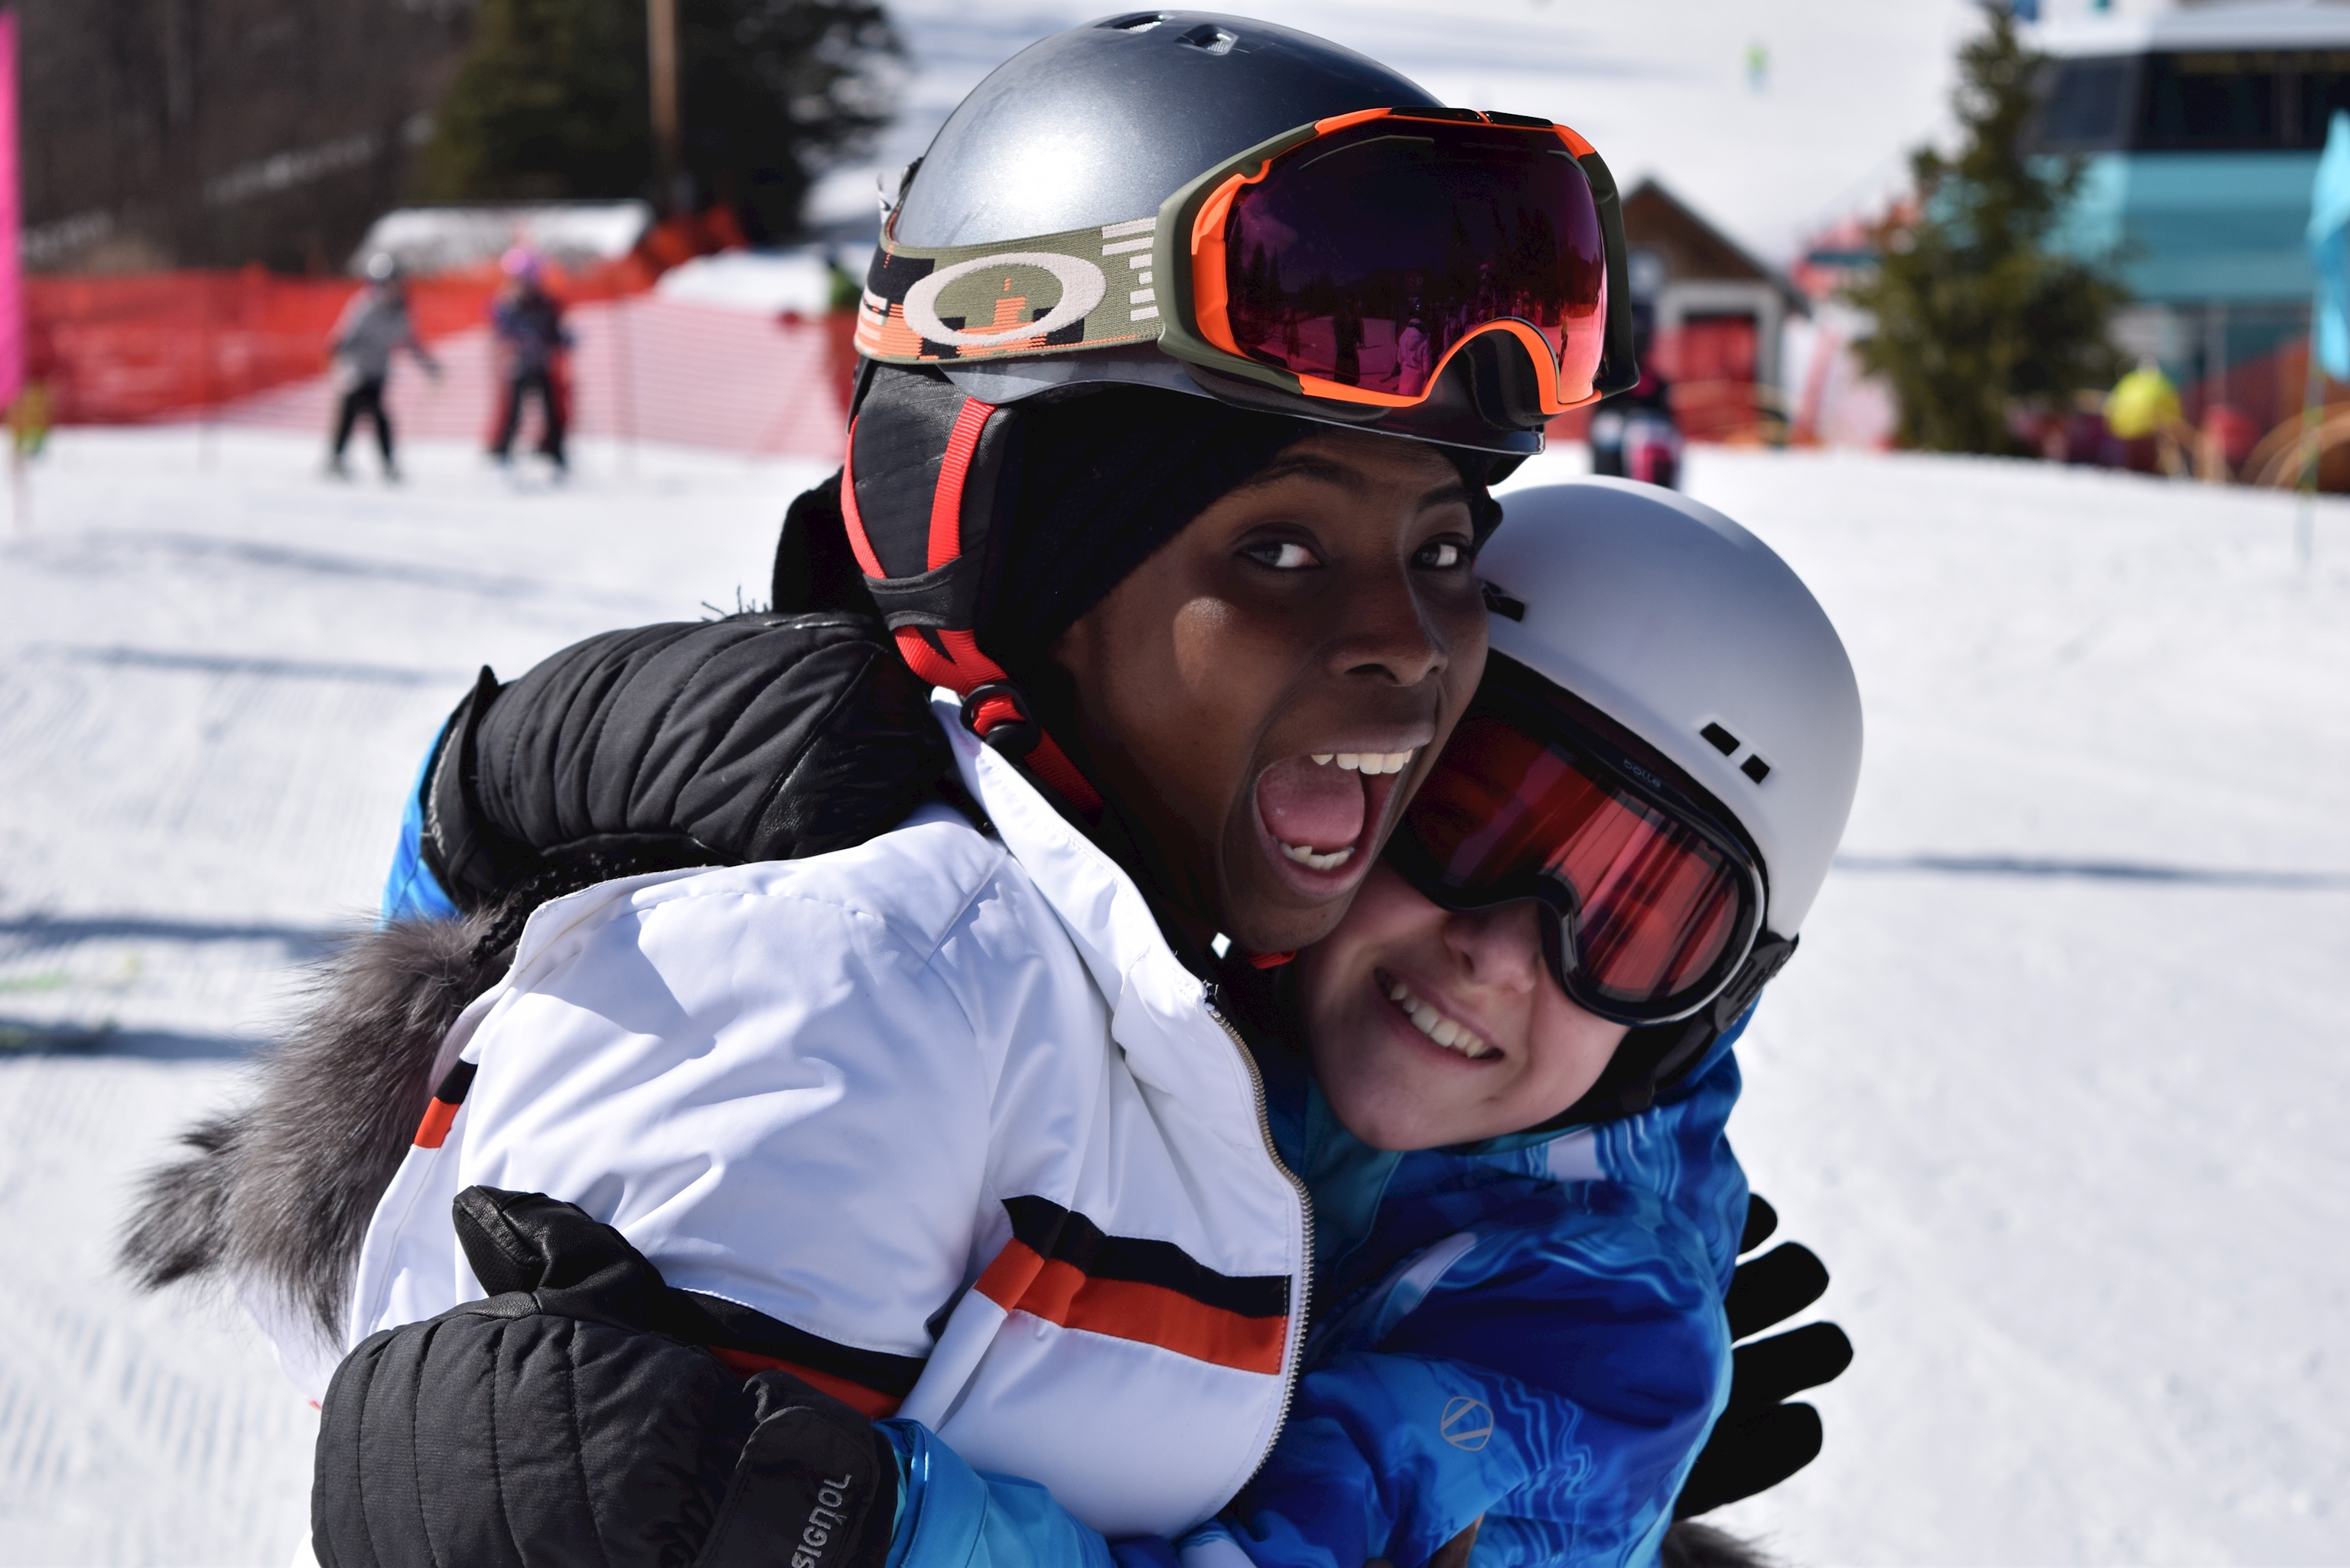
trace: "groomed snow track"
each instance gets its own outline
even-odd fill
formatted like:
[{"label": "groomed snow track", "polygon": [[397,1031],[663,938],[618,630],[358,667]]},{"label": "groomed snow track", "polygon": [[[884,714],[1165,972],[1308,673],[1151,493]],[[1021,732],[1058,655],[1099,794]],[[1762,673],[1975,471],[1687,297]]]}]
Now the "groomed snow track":
[{"label": "groomed snow track", "polygon": [[[1790,1486],[1719,1517],[1802,1563],[2337,1563],[2350,1556],[2349,1315],[2350,1036],[2339,1002],[2350,955],[2350,507],[2318,507],[2314,567],[2295,564],[2292,500],[2008,462],[1698,451],[1690,486],[1784,551],[1846,633],[1869,710],[1868,761],[1846,856],[1751,1037],[1737,1141],[1758,1186],[1836,1273],[1826,1304],[1858,1345],[1855,1369],[1822,1396],[1827,1453]],[[30,515],[0,534],[0,1563],[284,1563],[300,1511],[311,1424],[232,1304],[187,1293],[134,1298],[108,1267],[125,1190],[182,1123],[227,1097],[305,959],[369,908],[416,758],[481,662],[509,674],[585,633],[757,596],[782,505],[821,469],[670,451],[586,445],[570,487],[508,483],[456,444],[415,447],[405,488],[321,481],[308,439],[175,429],[65,434],[32,476]]]}]

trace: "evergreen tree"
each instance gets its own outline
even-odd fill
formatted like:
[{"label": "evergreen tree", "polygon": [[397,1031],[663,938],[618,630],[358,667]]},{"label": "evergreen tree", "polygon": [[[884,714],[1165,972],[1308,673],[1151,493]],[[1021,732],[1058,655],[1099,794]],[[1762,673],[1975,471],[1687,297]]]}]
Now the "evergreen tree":
[{"label": "evergreen tree", "polygon": [[1926,450],[2000,453],[2018,450],[2007,419],[2013,402],[2066,402],[2076,389],[2109,383],[2116,367],[2106,323],[2126,293],[2109,267],[2061,254],[2051,243],[2081,179],[2081,162],[2032,153],[2026,141],[2043,57],[2022,44],[2007,7],[1987,0],[1985,30],[1964,44],[1953,105],[1963,138],[1954,157],[1924,146],[1912,154],[1916,210],[1879,225],[1877,266],[1846,293],[1850,302],[1875,315],[1875,333],[1855,346],[1863,364],[1889,381],[1899,401],[1899,442]]},{"label": "evergreen tree", "polygon": [[[420,163],[419,195],[440,200],[584,199],[653,195],[656,177],[644,0],[481,0],[471,48],[435,116],[433,135]],[[812,179],[832,161],[858,151],[889,118],[889,75],[903,48],[877,0],[680,0],[681,156],[698,200],[733,205],[754,239],[785,239],[797,230],[801,205]]]}]

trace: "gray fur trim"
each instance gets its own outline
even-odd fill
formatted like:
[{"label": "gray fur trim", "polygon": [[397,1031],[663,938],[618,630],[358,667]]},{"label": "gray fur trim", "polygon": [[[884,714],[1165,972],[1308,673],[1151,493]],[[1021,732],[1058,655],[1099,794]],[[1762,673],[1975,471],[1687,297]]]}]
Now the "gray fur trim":
[{"label": "gray fur trim", "polygon": [[365,1228],[410,1145],[434,1085],[428,1079],[440,1045],[463,1007],[497,981],[511,952],[481,953],[494,918],[484,913],[458,920],[407,920],[356,936],[317,970],[305,1007],[290,1029],[256,1066],[258,1094],[243,1108],[201,1123],[181,1137],[197,1155],[150,1174],[121,1239],[120,1261],[140,1286],[151,1290],[184,1278],[225,1275],[274,1294],[333,1334],[338,1333]]},{"label": "gray fur trim", "polygon": [[1661,1544],[1660,1560],[1663,1568],[1776,1568],[1774,1562],[1753,1544],[1711,1526],[1682,1519],[1670,1524]]}]

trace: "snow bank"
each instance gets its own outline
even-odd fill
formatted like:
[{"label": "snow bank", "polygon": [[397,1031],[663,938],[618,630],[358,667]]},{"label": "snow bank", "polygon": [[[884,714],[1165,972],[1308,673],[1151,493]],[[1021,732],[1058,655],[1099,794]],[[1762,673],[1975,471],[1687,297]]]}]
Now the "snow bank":
[{"label": "snow bank", "polygon": [[387,251],[412,274],[430,274],[496,261],[508,247],[524,244],[565,268],[578,268],[623,257],[631,251],[653,221],[653,208],[643,201],[626,201],[470,205],[396,209],[377,219],[350,257],[349,271],[360,273],[370,255]]},{"label": "snow bank", "polygon": [[870,262],[871,245],[845,245],[837,247],[808,246],[777,251],[738,251],[695,258],[664,274],[655,285],[655,295],[663,299],[775,316],[787,311],[810,318],[823,317],[829,310],[834,278],[828,262],[836,262],[852,277],[861,281]]}]

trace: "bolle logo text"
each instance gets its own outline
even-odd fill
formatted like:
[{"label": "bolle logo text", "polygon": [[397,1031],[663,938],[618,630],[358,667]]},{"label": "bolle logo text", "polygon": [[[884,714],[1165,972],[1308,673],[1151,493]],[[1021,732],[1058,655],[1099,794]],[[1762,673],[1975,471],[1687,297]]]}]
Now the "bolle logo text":
[{"label": "bolle logo text", "polygon": [[1440,1433],[1447,1443],[1461,1449],[1474,1451],[1482,1449],[1490,1441],[1493,1429],[1493,1417],[1488,1407],[1478,1400],[1465,1397],[1456,1397],[1447,1404],[1440,1420]]}]

